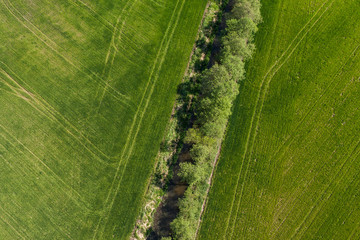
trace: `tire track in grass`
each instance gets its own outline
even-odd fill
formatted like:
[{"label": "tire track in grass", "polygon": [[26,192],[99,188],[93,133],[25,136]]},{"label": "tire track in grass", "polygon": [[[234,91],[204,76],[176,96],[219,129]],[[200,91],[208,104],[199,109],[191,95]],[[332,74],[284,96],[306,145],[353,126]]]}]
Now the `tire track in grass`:
[{"label": "tire track in grass", "polygon": [[[315,226],[315,227],[317,230],[316,234],[318,234],[319,230],[320,232],[321,230],[327,222],[325,221],[324,221],[320,224]],[[354,209],[353,209],[349,211],[348,211],[344,220],[343,221],[343,225],[347,219],[348,220],[350,216],[354,213]],[[355,178],[351,180],[353,181],[348,182],[350,183],[348,184],[356,184],[354,188],[358,188],[359,187],[359,183],[358,182],[356,183]],[[308,224],[306,231],[309,228],[314,226],[314,223],[315,219],[312,219],[312,220],[309,226]],[[340,218],[339,219],[338,217],[337,222],[339,222]],[[329,197],[327,198],[330,198],[332,194],[332,192]],[[323,205],[323,203],[321,207],[322,209]],[[305,232],[304,232],[301,237],[302,237]],[[319,213],[315,214],[318,215],[319,215]],[[359,177],[358,175],[355,177]],[[350,202],[353,203],[353,201]],[[337,186],[336,184],[335,187]],[[320,212],[320,209],[319,210]]]},{"label": "tire track in grass", "polygon": [[[53,170],[28,148],[19,140],[14,136],[1,124],[0,123],[0,128],[2,128],[4,133],[5,133],[11,138],[14,140],[29,153],[42,165],[52,174],[53,174],[54,178],[58,180],[65,186],[69,189],[75,192],[77,196],[81,199],[81,195],[75,190],[70,186],[65,183]],[[4,135],[5,134],[0,133],[0,136],[10,144],[14,149],[18,149],[10,139]],[[25,154],[24,151],[20,150],[17,151],[21,151],[21,153]],[[82,202],[86,203],[85,199],[84,201],[83,199]],[[68,192],[66,191],[64,190],[64,192]]]},{"label": "tire track in grass", "polygon": [[[289,199],[285,202],[283,207],[282,207],[280,212],[275,216],[274,215],[273,219],[277,219],[282,214],[284,210],[289,204],[302,197],[306,192],[306,191],[313,182],[315,182],[315,178],[316,178],[321,175],[320,173],[322,172],[318,171],[312,178],[303,185],[299,185],[296,190],[291,194]],[[280,224],[279,223],[275,230],[270,230],[271,234],[271,239],[277,239],[276,235],[281,227],[285,222],[292,211],[296,206],[294,202],[285,217],[282,217],[282,220]],[[321,165],[320,170],[323,169],[326,164],[326,162],[325,162]],[[331,180],[330,178],[330,184],[334,181],[333,177]],[[275,226],[277,225],[273,222],[271,226]],[[330,140],[331,137],[328,137],[328,138],[325,142]],[[347,157],[350,158],[351,156]],[[320,151],[319,149],[318,152]]]},{"label": "tire track in grass", "polygon": [[[1,90],[6,92],[7,93],[19,98],[27,102],[30,102],[31,100],[27,98],[25,97],[27,96],[25,96],[19,92],[18,91],[15,87],[10,84],[5,80],[1,77],[0,78],[0,82],[4,84],[2,88],[1,89]],[[6,88],[3,87],[8,87]]]},{"label": "tire track in grass", "polygon": [[[11,94],[24,100],[35,109],[45,116],[47,118],[53,122],[59,123],[63,128],[70,136],[87,150],[91,155],[95,157],[95,159],[102,163],[102,164],[109,165],[109,163],[105,161],[101,158],[92,150],[85,145],[81,140],[87,141],[90,144],[107,159],[111,158],[105,154],[94,145],[85,137],[79,132],[80,137],[76,136],[58,119],[56,115],[60,115],[59,119],[62,115],[54,109],[50,109],[39,100],[36,96],[29,92],[23,89],[18,89],[9,84],[6,80],[1,81],[7,86],[14,92],[8,92]],[[72,124],[67,122],[66,118],[63,117],[63,120],[69,124],[73,128],[77,131],[77,130]],[[28,96],[24,96],[25,93]]]},{"label": "tire track in grass", "polygon": [[[301,197],[305,194],[305,190],[309,187],[310,184],[314,182],[315,178],[319,176],[320,174],[320,170],[316,175],[312,176],[314,177],[304,185],[300,185],[296,188],[297,189],[290,194],[290,198],[285,202],[283,207],[280,209],[278,214],[274,216],[274,220],[275,219],[279,218],[284,211],[284,210],[288,205]],[[281,222],[274,231],[271,231],[271,239],[273,239],[280,228],[285,222],[288,217],[291,213],[292,210],[294,209],[295,205],[293,204],[286,215]],[[326,164],[326,162],[325,162],[321,165],[320,169],[324,168],[324,167]],[[274,226],[275,222],[271,225]]]},{"label": "tire track in grass", "polygon": [[[303,226],[308,219],[312,214],[317,205],[320,204],[318,208],[315,210],[314,215],[311,220],[310,223],[311,224],[319,213],[321,208],[322,208],[326,201],[330,198],[332,194],[331,193],[325,201],[321,201],[326,192],[330,189],[330,187],[334,182],[337,178],[339,183],[339,181],[346,175],[351,168],[351,164],[356,160],[360,153],[359,149],[358,149],[360,145],[360,141],[358,141],[357,144],[352,152],[347,159],[343,162],[339,168],[339,170],[334,174],[332,179],[329,182],[325,189],[320,193],[318,198],[316,200],[312,205],[299,225],[295,230],[290,239],[292,239],[298,234],[300,229],[303,229]],[[343,171],[345,166],[353,156],[353,160],[348,164],[350,165],[346,170],[345,168],[345,173],[340,176],[342,177],[338,179],[338,177],[342,171]],[[301,237],[306,229],[301,233],[300,237]],[[335,186],[337,185],[336,183]]]},{"label": "tire track in grass", "polygon": [[[157,81],[159,72],[164,61],[168,48],[177,25],[184,5],[187,0],[182,0],[181,10],[177,11],[180,0],[178,0],[174,9],[170,20],[161,43],[146,86],[140,103],[136,113],[133,120],[126,142],[125,146],[120,158],[116,173],[115,175],[106,200],[104,205],[106,209],[105,216],[101,216],[95,229],[93,239],[95,239],[97,235],[99,228],[101,222],[105,221],[102,228],[101,237],[106,227],[109,216],[110,213],[121,184],[122,178],[126,169],[127,164],[132,152],[136,138],[138,133],[145,113],[152,95],[155,86]],[[170,36],[168,40],[164,50],[163,49],[165,42],[170,30],[171,24],[176,14],[178,13],[175,23]],[[147,98],[146,97],[150,83],[156,70],[158,64],[157,72],[153,83]],[[137,119],[141,108],[145,99],[146,99],[145,105],[140,117],[138,121]],[[120,168],[123,161],[125,161],[124,165],[122,169],[121,176],[119,176]],[[139,122],[136,127],[137,127],[136,131],[132,137],[133,133],[137,121]],[[115,181],[119,178],[117,185],[115,190]],[[130,143],[130,148],[128,151],[129,145]],[[111,200],[109,205],[110,198]]]},{"label": "tire track in grass", "polygon": [[356,238],[352,238],[355,236],[356,233],[357,235],[360,230],[360,220],[357,224],[357,226],[355,226],[353,230],[348,237],[347,240],[354,239]]},{"label": "tire track in grass", "polygon": [[[289,204],[298,199],[302,197],[306,192],[305,192],[309,186],[309,185],[315,181],[315,178],[319,176],[321,172],[319,170],[316,175],[314,175],[310,181],[307,181],[305,185],[299,185],[299,186],[295,192],[296,193],[293,192],[290,196],[292,197],[284,204],[286,205],[282,208],[286,208]],[[272,238],[273,240],[276,235],[276,234],[280,228],[285,222],[288,217],[291,213],[294,208],[296,207],[295,203],[291,205],[291,207],[286,215],[275,231],[273,231],[271,240]],[[326,164],[326,162],[325,162],[321,165],[320,170],[323,169]],[[353,151],[354,152],[359,145],[359,142],[357,142],[355,147]],[[346,162],[351,157],[351,153],[347,158]],[[279,216],[283,211],[283,210],[275,217],[275,218]],[[330,181],[331,183],[334,179],[334,177],[330,179]],[[327,138],[330,139],[331,137]]]},{"label": "tire track in grass", "polygon": [[[352,60],[353,58],[357,56],[359,48],[360,48],[360,44],[355,47],[350,56],[340,68],[334,76],[332,80],[318,98],[308,110],[295,127],[293,132],[296,132],[299,128],[309,116],[316,106],[323,102],[323,98],[329,90],[335,88],[339,83],[333,87],[332,86],[335,82],[336,78],[340,76],[342,72],[343,69],[347,66],[348,62]],[[287,148],[294,140],[294,135],[292,135],[287,138],[284,142],[278,149],[270,158],[270,161],[275,158],[277,158],[281,153],[281,155],[285,153]]]},{"label": "tire track in grass", "polygon": [[[120,41],[123,30],[126,23],[126,21],[128,14],[127,14],[122,21],[120,29],[118,29],[118,26],[123,13],[125,10],[129,13],[130,12],[137,1],[138,0],[129,0],[119,16],[117,20],[117,22],[115,26],[115,30],[111,40],[108,52],[106,56],[105,63],[103,70],[102,76],[104,77],[107,84],[102,90],[98,106],[96,108],[95,113],[98,114],[98,112],[101,107],[103,99],[107,90],[107,86],[111,85],[110,84],[110,76],[113,65],[118,51],[119,51],[116,45],[116,42]],[[95,97],[96,99],[99,93],[99,89],[97,89],[97,92]],[[127,7],[130,2],[133,3],[128,7],[130,8],[126,9]],[[110,64],[108,64],[109,60],[109,59],[110,57]]]},{"label": "tire track in grass", "polygon": [[[243,191],[248,170],[252,156],[253,148],[254,144],[257,134],[258,129],[258,125],[260,118],[264,101],[269,87],[272,79],[281,68],[291,56],[296,49],[297,47],[308,33],[315,25],[321,18],[322,16],[328,9],[332,4],[332,1],[330,5],[326,10],[325,8],[325,10],[310,28],[309,28],[291,51],[290,53],[274,72],[271,74],[269,80],[265,83],[265,87],[263,93],[263,97],[261,97],[260,107],[259,112],[256,118],[256,123],[254,131],[254,134],[252,134],[252,142],[250,146],[250,151],[248,151],[250,155],[247,159],[248,159],[247,166],[246,165],[244,180],[242,184],[239,202],[238,205],[236,212],[236,216],[232,230],[231,234],[231,238],[232,236],[237,218],[238,214],[237,214],[239,209]],[[265,77],[263,81],[266,79],[267,75],[265,75]],[[256,106],[258,106],[258,102],[257,101]],[[280,57],[279,61],[282,58]]]},{"label": "tire track in grass", "polygon": [[4,214],[14,222],[16,222],[13,217],[4,210],[1,206],[0,204],[0,219],[11,228],[16,235],[17,235],[22,239],[26,239],[28,238],[23,235],[25,233],[23,232],[21,233],[13,226],[14,225],[10,223],[9,220],[8,220],[4,217],[2,213],[6,213]]},{"label": "tire track in grass", "polygon": [[[245,150],[243,154],[242,161],[241,169],[238,175],[237,183],[235,189],[232,202],[229,213],[230,213],[226,223],[224,238],[225,240],[227,235],[229,228],[230,221],[232,217],[233,209],[236,200],[237,190],[241,177],[241,173],[243,168],[243,164],[248,154],[251,156],[254,142],[257,134],[259,121],[262,109],[267,92],[272,79],[276,74],[292,55],[297,48],[310,31],[322,17],[324,15],[335,0],[327,0],[316,12],[311,18],[298,33],[289,45],[288,47],[274,64],[270,68],[268,72],[265,75],[260,85],[253,113],[250,121],[250,125],[245,144]],[[238,201],[235,212],[235,219],[234,224],[231,224],[230,228],[231,230],[230,235],[230,239],[232,237],[236,223],[243,192],[245,180],[246,180],[248,170],[250,163],[250,159],[249,157],[245,168],[244,179],[242,183]],[[312,24],[312,22],[319,13],[329,2],[329,5],[320,15]],[[249,141],[251,145],[249,149]]]},{"label": "tire track in grass", "polygon": [[[89,72],[83,70],[63,55],[56,49],[52,46],[45,40],[46,39],[50,42],[57,47],[59,47],[57,43],[52,40],[39,29],[28,20],[22,16],[20,12],[7,0],[2,0],[3,4],[9,13],[22,25],[56,54],[62,58],[66,62],[83,74],[102,85],[107,86],[111,91],[112,92],[108,91],[113,97],[123,104],[129,107],[133,107],[133,103],[131,102],[129,97],[110,86],[100,77],[95,73],[85,67],[81,62],[76,62]],[[32,30],[25,22],[31,25],[35,30]],[[38,35],[35,31],[39,32],[44,38]],[[19,17],[13,12],[16,11],[20,15]],[[10,10],[11,7],[14,11]],[[24,19],[23,22],[20,18]]]},{"label": "tire track in grass", "polygon": [[123,45],[119,46],[123,51],[118,50],[119,54],[121,54],[122,59],[125,59],[130,63],[139,68],[144,67],[142,66],[141,65],[130,58],[129,55],[126,54],[125,51],[129,50],[127,49],[123,46],[121,46]]},{"label": "tire track in grass", "polygon": [[[116,21],[116,22],[112,36],[110,42],[108,50],[105,58],[103,71],[102,74],[103,75],[104,75],[106,70],[110,55],[112,55],[113,50],[117,50],[116,46],[115,39],[118,34],[118,26],[125,10],[128,11],[128,9],[131,10],[133,6],[137,1],[138,0],[130,1],[132,0],[128,0],[124,7],[120,13]],[[122,20],[122,25],[120,29],[119,34],[121,34],[121,31],[126,19],[128,15],[127,14],[124,18],[123,22]],[[131,3],[133,4],[130,4]]]},{"label": "tire track in grass", "polygon": [[[324,100],[323,96],[329,91],[331,86],[337,77],[341,74],[343,69],[351,59],[357,55],[356,52],[360,46],[359,44],[352,53],[346,62],[340,67],[339,71],[335,74],[334,78],[327,88],[325,89],[319,98],[315,101],[314,105],[309,108],[309,110],[301,120],[299,124],[295,127],[295,133],[297,130],[303,123],[308,117],[312,111],[315,107],[317,105],[322,104],[320,103],[324,102],[319,100]],[[295,139],[293,136],[290,136],[279,149],[273,156],[271,156],[269,161],[274,158],[276,159],[283,156],[286,152],[287,152],[288,148],[284,149],[285,145],[288,146],[292,144]],[[277,210],[277,213],[274,218],[277,219],[280,214],[282,214],[283,211],[286,207],[292,200],[292,198],[286,201],[281,209]],[[283,223],[285,221],[283,220],[281,224],[277,227],[276,232]],[[341,83],[340,81],[337,85],[331,88],[332,89],[339,85]]]},{"label": "tire track in grass", "polygon": [[[24,230],[24,226],[23,226],[20,224],[18,222],[15,218],[0,205],[0,219],[1,217],[1,213],[5,213],[6,216],[14,223],[16,223],[17,226],[13,226],[15,225],[13,224],[7,223],[13,227],[12,229],[15,230],[20,233],[18,230],[22,229],[24,231],[20,231],[27,236],[22,239],[32,239],[26,234],[26,230]],[[41,211],[42,215],[45,215],[51,223],[57,230],[59,232],[65,237],[69,238],[67,239],[72,239],[69,232],[65,231],[63,228],[56,224],[55,224],[53,220],[54,218],[48,214],[46,214],[42,209]],[[28,215],[31,219],[32,217],[33,216]],[[0,156],[0,157],[4,158],[1,156]],[[3,219],[5,219],[4,217]],[[24,236],[23,234],[22,236]]]},{"label": "tire track in grass", "polygon": [[165,6],[164,0],[149,0],[150,2],[159,7],[164,7],[164,4]]},{"label": "tire track in grass", "polygon": [[[93,11],[96,12],[95,10],[92,10],[92,7],[84,1],[82,0],[71,0],[74,1],[80,2],[80,3]],[[111,12],[109,12],[109,15],[115,18],[117,17]],[[110,24],[110,21],[109,22]]]},{"label": "tire track in grass", "polygon": [[[48,218],[52,225],[56,227],[63,235],[69,237],[67,238],[72,239],[69,232],[66,231],[61,227],[55,223],[54,224],[54,219],[53,215],[45,213],[43,209],[41,212]],[[26,171],[16,166],[15,167],[6,159],[2,156],[0,154],[0,158],[1,158],[5,161],[7,165],[9,165],[12,170],[18,174],[23,175],[27,175],[29,171]],[[36,174],[34,173],[39,171],[39,167],[36,172],[35,166],[31,168],[33,168],[33,175],[35,175]],[[13,144],[9,142],[15,150],[16,149],[19,153],[19,151]],[[77,202],[74,203],[81,208],[85,208],[83,207],[85,206],[77,204]],[[12,219],[14,222],[18,222],[9,214],[8,214]],[[48,196],[53,197],[52,193],[48,194],[45,195]],[[90,209],[86,208],[84,209],[88,212],[90,212]],[[25,227],[21,226],[17,229],[22,229]],[[23,165],[24,169],[26,166],[26,170],[28,170],[27,166]],[[65,191],[64,191],[66,195],[71,196]],[[72,201],[75,198],[71,195]],[[0,146],[5,147],[5,146],[0,143]],[[2,211],[6,211],[0,209],[0,214],[1,212]],[[82,219],[78,219],[82,222],[83,223]],[[27,239],[31,239],[28,237],[27,235]],[[43,187],[45,187],[44,184]],[[23,187],[26,188],[26,187],[27,186]],[[35,195],[37,194],[32,194]],[[1,204],[0,207],[1,209]],[[19,225],[21,224],[16,224]]]},{"label": "tire track in grass", "polygon": [[[68,134],[82,146],[88,152],[99,162],[105,165],[109,165],[109,163],[105,161],[98,156],[90,149],[76,136],[69,130],[67,129],[65,125],[58,120],[55,115],[51,112],[44,106],[35,99],[34,99],[32,95],[28,95],[34,100],[29,99],[22,95],[19,91],[10,85],[6,85],[13,91],[11,94],[24,100],[31,106],[41,114],[48,119],[53,122],[57,122],[58,123],[63,127],[64,131]],[[39,108],[42,106],[43,110]],[[24,93],[22,90],[21,91]],[[32,102],[34,101],[35,103]]]},{"label": "tire track in grass", "polygon": [[[105,82],[108,82],[109,75],[117,52],[118,51],[115,40],[116,39],[121,35],[126,20],[128,16],[129,11],[130,11],[138,0],[128,0],[124,7],[121,11],[116,21],[114,28],[113,34],[112,34],[108,50],[105,58],[104,65],[102,73],[102,77],[105,77]],[[98,86],[96,97],[98,96],[100,86]],[[123,15],[126,10],[127,14],[123,17]],[[119,25],[121,21],[121,26],[119,30]],[[110,65],[108,65],[109,61],[110,58]],[[103,91],[105,91],[104,88]]]},{"label": "tire track in grass", "polygon": [[[84,200],[80,193],[75,190],[74,188],[69,185],[58,175],[42,160],[32,151],[23,143],[17,138],[13,135],[0,123],[0,127],[7,136],[0,132],[0,136],[16,149],[18,149],[13,142],[9,138],[9,137],[15,141],[16,142],[31,155],[36,159],[36,161],[32,160],[31,162],[33,162],[35,167],[36,166],[37,166],[36,162],[40,163],[44,168],[44,169],[42,169],[38,167],[39,169],[45,172],[44,170],[45,169],[51,174],[58,183],[61,183],[58,185],[65,187],[65,189],[62,189],[66,195],[68,195],[72,200],[73,198],[74,203],[81,207],[85,208],[90,211],[89,203],[85,200]],[[69,192],[73,193],[77,196],[76,198],[73,196],[69,194]],[[20,150],[23,154],[25,154],[24,151]]]},{"label": "tire track in grass", "polygon": [[[323,92],[321,94],[319,97],[314,103],[308,110],[304,116],[301,119],[296,127],[295,127],[293,132],[296,132],[309,116],[316,106],[320,104],[324,101],[324,97],[327,92],[331,89],[333,89],[337,87],[341,82],[339,82],[334,86],[332,86],[336,79],[336,78],[340,76],[345,66],[347,66],[348,62],[355,57],[356,57],[357,53],[356,53],[360,46],[359,44],[358,46],[356,46],[354,51],[350,54],[350,56],[345,62],[339,69],[333,77],[333,79]],[[272,159],[275,159],[281,157],[287,152],[288,148],[287,146],[291,145],[295,139],[293,134],[291,137],[290,135],[272,156],[271,155],[269,160],[271,163]],[[278,218],[276,217],[283,211],[277,210],[277,216],[276,214],[274,218]],[[285,203],[284,207],[286,207],[287,203]]]},{"label": "tire track in grass", "polygon": [[[306,192],[305,192],[311,183],[315,181],[315,178],[319,176],[321,173],[321,171],[317,171],[317,172],[312,178],[309,182],[308,180],[305,185],[300,185],[298,186],[296,191],[292,191],[294,192],[290,195],[291,198],[286,201],[278,214],[274,216],[274,219],[277,219],[283,212],[286,207],[295,200],[298,199],[303,196]],[[272,234],[273,239],[276,233],[280,228],[282,226],[286,219],[291,213],[295,206],[295,204],[292,204],[292,205],[288,212],[276,229]],[[356,145],[353,149],[351,154],[347,156],[346,161],[347,161],[360,145],[360,141],[358,141],[354,144]],[[322,170],[326,164],[326,162],[324,162],[319,169]],[[330,136],[323,142],[329,142],[331,138],[331,136]],[[336,153],[336,152],[339,148],[339,146],[337,146],[337,148],[333,151],[332,155]],[[334,179],[334,177],[330,179],[331,183]],[[315,153],[317,154],[320,150],[320,149]],[[274,226],[274,223],[271,225]],[[341,164],[344,165],[344,164],[345,163]],[[302,191],[299,190],[302,189]]]},{"label": "tire track in grass", "polygon": [[87,9],[92,13],[91,15],[101,23],[109,30],[112,32],[114,31],[115,27],[112,23],[103,17],[93,9],[85,3],[83,1],[79,0],[68,0],[68,2],[69,2],[75,6],[81,9],[84,9],[79,5],[81,5]]},{"label": "tire track in grass", "polygon": [[[287,200],[280,209],[277,210],[277,214],[274,217],[274,219],[277,219],[287,206],[287,205],[295,199],[291,198]],[[276,158],[281,157],[287,152],[285,151],[289,148],[284,149],[281,153],[281,155],[277,155]],[[284,220],[283,220],[279,226],[277,227],[276,232],[279,229],[282,224],[283,224]],[[293,144],[291,143],[295,140],[293,139],[287,144]],[[325,164],[324,163],[320,169],[322,169]],[[337,150],[334,150],[334,154],[336,151]],[[316,176],[318,175],[314,176],[314,179]],[[273,225],[274,227],[274,222]]]},{"label": "tire track in grass", "polygon": [[[158,72],[155,77],[155,78],[154,82],[150,91],[149,97],[146,99],[146,103],[143,111],[141,115],[139,120],[139,124],[137,126],[136,132],[134,136],[134,140],[132,141],[130,149],[128,153],[127,157],[125,157],[126,162],[125,163],[122,174],[121,175],[116,192],[119,190],[121,181],[123,176],[129,159],[133,151],[133,150],[138,133],[139,133],[142,121],[143,118],[146,112],[146,110],[148,106],[152,95],[156,85],[157,80],[159,76],[159,72],[164,61],[168,48],[170,41],[171,43],[172,36],[177,25],[179,19],[178,17],[169,40],[165,50],[165,52],[160,64]],[[181,14],[182,8],[184,3],[179,11],[179,17]],[[111,206],[113,205],[115,198],[115,196],[114,195]],[[185,3],[185,0],[182,2]],[[114,194],[117,195],[117,194],[118,193]]]},{"label": "tire track in grass", "polygon": [[[31,106],[42,114],[50,120],[52,121],[56,121],[61,124],[55,117],[48,114],[44,111],[40,109],[35,105],[28,99],[28,101],[27,101]],[[75,191],[77,196],[82,198],[78,192],[71,187],[71,185],[67,186],[71,188],[71,192]],[[86,200],[82,199],[81,201],[86,203],[86,209],[90,211],[90,208]],[[98,161],[103,164],[106,165],[108,165],[109,164],[103,161],[103,160],[99,158]],[[16,90],[12,89],[13,91],[17,93],[18,94],[13,94],[19,97],[18,95],[22,96],[20,92],[19,94]],[[82,144],[83,147],[91,153],[91,150],[86,147],[86,146]],[[73,198],[71,194],[69,194],[64,190],[64,192],[69,196],[71,195],[71,197],[74,201],[74,196]],[[75,136],[65,129],[71,136],[75,138]],[[78,206],[83,207],[82,205],[77,204]],[[81,144],[81,141],[78,142]],[[75,198],[75,200],[79,200],[77,199]]]},{"label": "tire track in grass", "polygon": [[[109,160],[111,158],[98,148],[87,138],[69,121],[60,113],[53,107],[48,103],[38,94],[12,71],[11,72],[29,88],[33,92],[30,92],[21,85],[6,72],[2,67],[0,61],[0,73],[2,74],[14,84],[17,86],[17,89],[5,81],[2,81],[18,95],[24,97],[23,99],[29,104],[45,116],[51,120],[58,122],[69,135],[89,152],[95,159],[103,164],[107,165],[110,164],[103,159]],[[67,128],[66,124],[70,126],[70,129],[73,129],[80,137],[76,136],[72,131]],[[87,142],[93,149],[93,150],[86,146],[83,141]],[[21,91],[29,97],[26,97],[22,94],[18,91]],[[44,111],[36,106],[42,107],[46,111]],[[67,124],[62,123],[58,118],[59,118]],[[100,157],[96,154],[100,154],[103,158]],[[33,102],[30,101],[32,98]]]}]

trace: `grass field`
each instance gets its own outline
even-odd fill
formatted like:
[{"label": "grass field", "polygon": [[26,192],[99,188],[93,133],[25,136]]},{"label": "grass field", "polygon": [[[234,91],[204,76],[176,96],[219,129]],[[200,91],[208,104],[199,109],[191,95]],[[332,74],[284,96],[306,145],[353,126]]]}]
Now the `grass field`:
[{"label": "grass field", "polygon": [[264,21],[256,38],[257,50],[253,60],[248,65],[247,79],[241,85],[222,150],[199,235],[200,239],[360,239],[360,121],[360,2],[356,0],[264,0],[262,10]]},{"label": "grass field", "polygon": [[156,154],[175,99],[176,88],[184,73],[206,3],[205,0],[193,1],[185,0],[161,1],[145,0],[99,1],[81,0],[38,0],[34,1],[0,0],[0,195],[0,239],[124,239],[130,235],[139,211],[146,185],[153,168]]}]

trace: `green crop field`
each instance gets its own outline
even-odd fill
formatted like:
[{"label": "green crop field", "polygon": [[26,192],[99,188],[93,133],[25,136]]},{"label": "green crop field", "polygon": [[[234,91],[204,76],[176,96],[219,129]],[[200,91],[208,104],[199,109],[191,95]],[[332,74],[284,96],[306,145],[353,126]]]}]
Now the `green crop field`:
[{"label": "green crop field", "polygon": [[130,235],[140,208],[147,183],[154,166],[155,159],[176,95],[176,89],[183,76],[205,6],[206,0],[191,1],[187,0],[120,0],[116,1],[64,0],[0,0],[0,7],[0,239],[125,239]]},{"label": "green crop field", "polygon": [[263,0],[262,5],[263,22],[256,38],[257,51],[253,59],[248,65],[247,79],[241,84],[239,96],[236,101],[218,164],[198,238],[204,239],[360,239],[360,233],[360,60],[360,0]]}]

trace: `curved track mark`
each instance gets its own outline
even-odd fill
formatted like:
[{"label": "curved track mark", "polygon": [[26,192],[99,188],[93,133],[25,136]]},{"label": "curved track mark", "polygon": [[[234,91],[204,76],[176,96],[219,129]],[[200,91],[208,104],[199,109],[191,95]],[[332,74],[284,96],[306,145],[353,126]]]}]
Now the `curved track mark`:
[{"label": "curved track mark", "polygon": [[[147,98],[146,97],[150,83],[152,79],[155,72],[156,66],[159,64],[157,72],[159,72],[165,57],[169,44],[177,25],[184,5],[186,0],[183,0],[182,4],[175,22],[170,36],[164,50],[163,51],[163,46],[169,33],[171,25],[175,16],[180,0],[178,0],[173,12],[167,28],[161,43],[146,86],[140,103],[136,113],[133,120],[133,123],[130,129],[123,152],[122,152],[116,173],[113,181],[107,198],[105,202],[106,210],[105,216],[102,216],[99,220],[96,228],[94,233],[93,240],[97,236],[98,230],[101,222],[106,221],[102,229],[105,229],[108,219],[109,215],[118,192],[120,187],[121,181],[123,176],[129,159],[133,149],[136,138],[140,128],[143,117],[145,113],[152,94],[158,77],[158,73],[156,73],[154,81]],[[141,107],[143,103],[145,99],[145,105],[143,108],[140,118],[137,120]],[[121,174],[119,175],[121,163],[125,161]],[[137,122],[138,121],[137,128],[133,137],[133,131]],[[117,183],[116,189],[114,189],[116,179]],[[128,151],[129,145],[130,143],[130,148]],[[102,230],[101,235],[102,237],[103,232]],[[108,203],[111,198],[110,204]]]},{"label": "curved track mark", "polygon": [[[101,78],[95,73],[86,68],[84,65],[79,62],[77,63],[89,72],[84,71],[79,67],[58,51],[55,47],[51,46],[48,42],[50,42],[57,47],[60,47],[39,29],[28,20],[22,16],[20,12],[12,5],[12,3],[7,0],[2,0],[3,4],[11,15],[22,25],[56,54],[73,67],[77,70],[95,81],[99,82],[100,85],[106,86],[111,89],[112,92],[108,91],[112,96],[120,102],[127,106],[131,107],[131,105],[129,97],[110,86]],[[28,26],[27,26],[25,22],[31,25],[35,30],[33,30]],[[44,38],[38,35],[35,31],[39,32]],[[21,16],[16,16],[15,11]],[[23,22],[20,18],[24,19]],[[12,12],[11,8],[14,10]]]},{"label": "curved track mark", "polygon": [[[270,68],[268,72],[265,75],[260,85],[253,113],[251,118],[249,130],[247,136],[245,146],[245,150],[242,159],[243,164],[245,160],[247,155],[252,153],[253,144],[255,140],[257,133],[259,121],[261,114],[265,98],[270,84],[272,79],[276,74],[292,55],[297,48],[310,31],[322,17],[327,11],[335,0],[327,0],[316,12],[311,18],[298,33],[287,48],[280,57]],[[250,159],[248,158],[244,175],[244,180],[242,184],[236,209],[235,214],[235,220],[232,228],[231,226],[230,239],[232,236],[234,231],[235,225],[237,218],[240,205],[246,177],[250,163]],[[229,213],[230,213],[226,224],[226,228],[224,236],[224,239],[226,239],[227,234],[234,204],[236,199],[237,191],[241,176],[241,171],[240,171],[234,193],[233,199]],[[320,15],[312,24],[312,22],[318,14],[326,5],[330,1],[329,5]],[[243,165],[242,163],[241,169],[242,171]],[[305,29],[309,26],[309,29]],[[250,141],[250,147],[248,146]]]}]

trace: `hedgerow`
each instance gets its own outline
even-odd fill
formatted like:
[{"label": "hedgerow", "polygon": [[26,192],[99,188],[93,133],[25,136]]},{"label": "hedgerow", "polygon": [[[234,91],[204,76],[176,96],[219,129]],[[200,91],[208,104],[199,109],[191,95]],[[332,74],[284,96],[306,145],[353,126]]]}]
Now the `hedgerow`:
[{"label": "hedgerow", "polygon": [[[181,164],[181,176],[189,185],[184,197],[179,204],[180,212],[177,218],[172,222],[172,228],[175,239],[194,239],[195,237],[204,201],[207,195],[209,187],[209,179],[214,168],[216,156],[225,132],[229,116],[230,116],[233,102],[239,93],[239,83],[245,78],[245,62],[250,59],[255,49],[254,36],[257,31],[257,26],[261,21],[260,6],[260,0],[236,0],[228,2],[223,2],[221,7],[225,13],[222,20],[225,24],[225,28],[220,36],[222,45],[220,55],[214,65],[209,68],[204,70],[201,75],[197,80],[199,85],[193,105],[193,112],[195,119],[193,127],[188,130],[184,141],[192,146],[190,151],[193,162],[186,162]],[[230,11],[225,11],[226,8],[230,8]]]}]

